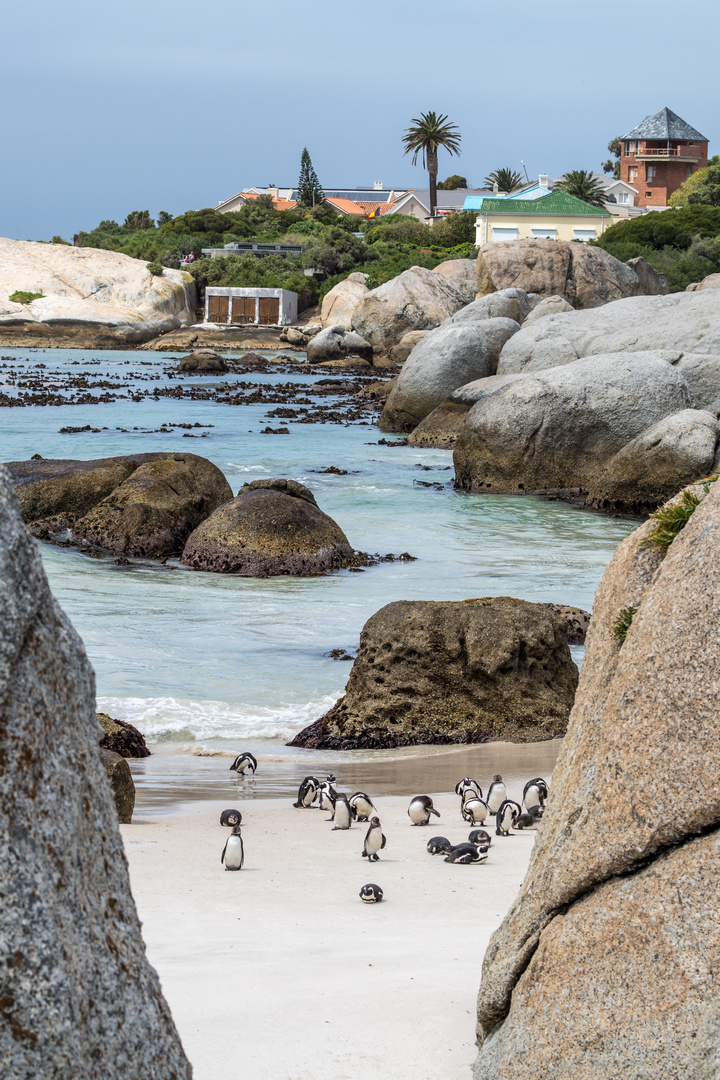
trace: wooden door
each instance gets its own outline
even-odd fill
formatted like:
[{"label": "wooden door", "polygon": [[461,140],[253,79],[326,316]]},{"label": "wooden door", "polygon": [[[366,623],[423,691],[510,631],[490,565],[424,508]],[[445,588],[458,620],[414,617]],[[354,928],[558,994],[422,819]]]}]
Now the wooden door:
[{"label": "wooden door", "polygon": [[279,311],[280,303],[279,298],[273,298],[268,297],[259,299],[259,325],[278,325],[279,321]]},{"label": "wooden door", "polygon": [[229,312],[229,298],[226,296],[209,295],[208,298],[208,321],[215,323],[227,323]]},{"label": "wooden door", "polygon": [[232,304],[232,322],[242,324],[255,323],[255,298],[251,297],[234,297]]}]

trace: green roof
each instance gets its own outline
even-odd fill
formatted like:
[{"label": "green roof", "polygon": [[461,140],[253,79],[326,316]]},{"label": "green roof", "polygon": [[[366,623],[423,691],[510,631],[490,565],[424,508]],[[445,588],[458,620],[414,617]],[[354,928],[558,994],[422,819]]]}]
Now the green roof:
[{"label": "green roof", "polygon": [[593,206],[565,192],[556,190],[535,200],[508,199],[487,197],[483,199],[478,212],[485,214],[501,214],[508,215],[525,214],[538,216],[545,215],[600,216],[610,216],[609,212],[603,208]]}]

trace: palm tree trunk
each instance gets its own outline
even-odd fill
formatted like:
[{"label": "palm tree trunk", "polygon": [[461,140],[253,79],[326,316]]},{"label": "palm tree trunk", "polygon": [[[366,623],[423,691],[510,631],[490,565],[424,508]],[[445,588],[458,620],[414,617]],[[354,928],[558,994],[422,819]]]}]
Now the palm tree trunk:
[{"label": "palm tree trunk", "polygon": [[429,176],[429,185],[430,191],[429,195],[430,209],[430,216],[434,218],[437,203],[436,190],[438,167],[438,162],[437,151],[427,151],[427,165]]}]

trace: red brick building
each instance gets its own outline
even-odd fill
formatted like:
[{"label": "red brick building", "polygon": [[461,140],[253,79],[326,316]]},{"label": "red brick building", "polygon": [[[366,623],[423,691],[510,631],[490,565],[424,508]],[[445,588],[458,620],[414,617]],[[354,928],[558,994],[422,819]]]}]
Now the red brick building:
[{"label": "red brick building", "polygon": [[708,140],[667,107],[659,112],[645,118],[641,124],[622,137],[621,179],[638,190],[636,205],[643,207],[666,207],[670,196],[693,173],[708,165]]}]

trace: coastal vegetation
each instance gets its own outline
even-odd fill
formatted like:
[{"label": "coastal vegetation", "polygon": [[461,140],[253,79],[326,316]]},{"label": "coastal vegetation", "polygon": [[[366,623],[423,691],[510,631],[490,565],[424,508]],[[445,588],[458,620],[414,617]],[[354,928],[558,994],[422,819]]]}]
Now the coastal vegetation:
[{"label": "coastal vegetation", "polygon": [[437,202],[436,195],[438,164],[438,150],[443,147],[452,155],[460,155],[461,135],[456,125],[448,121],[447,115],[438,115],[432,110],[412,120],[411,125],[406,131],[402,140],[405,147],[405,154],[413,153],[412,164],[416,165],[418,157],[421,156],[423,167],[427,169],[429,177],[430,200],[430,217],[434,216]]},{"label": "coastal vegetation", "polygon": [[491,172],[485,179],[485,184],[492,189],[496,183],[498,188],[498,193],[509,194],[520,187],[523,182],[522,174],[508,167],[504,167]]},{"label": "coastal vegetation", "polygon": [[37,299],[43,298],[43,292],[35,292],[18,290],[9,295],[10,301],[22,304],[28,304]]},{"label": "coastal vegetation", "polygon": [[665,552],[688,522],[701,500],[692,492],[686,489],[682,492],[678,501],[672,501],[667,503],[650,515],[655,524],[650,535],[642,542],[643,546],[654,545]]},{"label": "coastal vegetation", "polygon": [[621,611],[619,616],[612,628],[613,634],[622,644],[625,640],[629,629],[632,623],[633,616],[638,611],[637,607],[626,607]]},{"label": "coastal vegetation", "polygon": [[660,272],[667,273],[670,292],[683,291],[689,283],[700,281],[709,274],[720,272],[720,206],[692,204],[672,211],[647,214],[634,218],[624,219],[613,225],[594,243],[622,261],[639,256],[643,257]]}]

